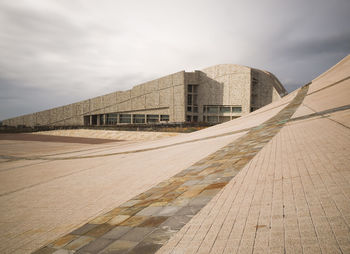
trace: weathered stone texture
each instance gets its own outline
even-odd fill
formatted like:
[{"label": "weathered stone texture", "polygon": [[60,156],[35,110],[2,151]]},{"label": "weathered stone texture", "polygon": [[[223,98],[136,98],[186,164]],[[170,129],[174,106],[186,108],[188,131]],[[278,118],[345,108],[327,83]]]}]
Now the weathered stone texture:
[{"label": "weathered stone texture", "polygon": [[131,99],[132,106],[131,109],[133,110],[137,110],[144,109],[145,107],[145,95],[140,95]]},{"label": "weathered stone texture", "polygon": [[[187,109],[187,85],[198,85],[198,97],[195,115],[197,115],[199,121],[203,120],[203,111],[204,105],[218,105],[241,106],[243,111],[232,115],[239,116],[249,113],[251,111],[251,107],[258,108],[280,98],[281,91],[281,86],[276,78],[272,74],[243,66],[227,64],[223,64],[207,68],[201,71],[188,72],[182,71],[135,86],[131,90],[115,92],[93,98],[72,104],[40,112],[2,121],[6,125],[24,125],[28,126],[43,125],[84,125],[84,116],[114,113],[119,113],[137,114],[142,110],[149,110],[144,114],[158,114],[154,112],[168,112],[170,122],[183,122],[187,121],[186,115]],[[252,78],[257,78],[259,81],[259,85],[252,89]],[[258,96],[254,95],[258,92]]]},{"label": "weathered stone texture", "polygon": [[117,92],[117,104],[124,102],[128,100],[130,100],[131,96],[131,92],[130,90],[128,91],[123,91]]},{"label": "weathered stone texture", "polygon": [[[199,106],[205,105],[242,105],[242,113],[245,114],[250,112],[250,87],[251,83],[250,76],[250,68],[237,65],[217,65],[203,70],[200,78],[199,101]],[[207,89],[211,92],[206,92]]]},{"label": "weathered stone texture", "polygon": [[159,107],[159,92],[157,91],[153,92],[152,92],[148,94],[146,94],[145,106],[148,108],[154,108]]},{"label": "weathered stone texture", "polygon": [[38,112],[36,115],[36,125],[48,125],[50,122],[50,112],[52,111],[48,110],[46,110],[44,111]]},{"label": "weathered stone texture", "polygon": [[164,89],[159,91],[159,107],[162,107],[170,105],[170,106],[173,105],[173,100],[174,96],[173,89],[171,86],[170,88]]}]

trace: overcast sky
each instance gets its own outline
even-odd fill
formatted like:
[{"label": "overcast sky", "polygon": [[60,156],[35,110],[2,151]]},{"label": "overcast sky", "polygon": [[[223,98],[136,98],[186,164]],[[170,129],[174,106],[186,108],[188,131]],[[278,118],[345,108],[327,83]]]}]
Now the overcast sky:
[{"label": "overcast sky", "polygon": [[290,92],[313,79],[350,53],[350,0],[295,0],[291,1],[271,0],[242,1],[228,0],[178,0],[174,1],[166,0],[58,0],[0,0],[0,120],[71,103],[115,91],[128,89],[135,85],[166,75],[183,70],[189,71],[198,70],[220,63],[234,63],[267,70],[275,74]]}]

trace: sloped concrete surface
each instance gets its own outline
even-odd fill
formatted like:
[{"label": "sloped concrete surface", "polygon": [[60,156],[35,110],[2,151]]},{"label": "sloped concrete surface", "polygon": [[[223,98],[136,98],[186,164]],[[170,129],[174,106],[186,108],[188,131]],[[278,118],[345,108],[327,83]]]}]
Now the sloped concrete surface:
[{"label": "sloped concrete surface", "polygon": [[[282,127],[290,118],[305,97],[308,87],[302,88],[292,101],[276,115],[259,126],[252,128],[243,136],[193,165],[147,191],[135,197],[109,212],[92,220],[87,224],[41,249],[35,253],[40,253],[44,251],[55,252],[58,247],[60,251],[71,251],[71,245],[88,237],[95,237],[77,248],[78,252],[96,253],[102,251],[102,253],[118,252],[129,253],[153,253],[158,249],[173,235],[179,230],[213,198],[259,151]],[[128,227],[130,231],[116,238],[107,240],[111,231],[120,231]],[[72,239],[72,243],[67,243],[57,247],[57,243],[67,238]],[[118,240],[127,240],[133,244],[127,248],[123,242],[117,243]]]},{"label": "sloped concrete surface", "polygon": [[[0,251],[6,253],[28,253],[37,249],[66,234],[99,215],[109,211],[117,206],[187,168],[248,132],[247,128],[254,127],[273,115],[286,105],[285,102],[278,102],[275,106],[262,112],[256,117],[247,117],[245,121],[237,119],[235,124],[225,124],[197,132],[155,141],[143,142],[122,142],[96,145],[52,143],[48,142],[8,141],[0,141],[1,150],[0,179],[0,216],[1,238]],[[292,99],[292,94],[287,99]]]},{"label": "sloped concrete surface", "polygon": [[[350,169],[349,152],[350,146],[349,111],[349,86],[343,84],[348,81],[350,57],[346,57],[342,62],[307,86],[292,93],[281,100],[244,117],[194,133],[147,142],[123,142],[94,145],[80,144],[70,144],[65,148],[55,143],[32,142],[27,147],[16,141],[1,141],[0,188],[0,252],[8,253],[74,253],[207,253],[348,253],[350,249],[349,221],[350,217]],[[11,146],[11,152],[7,151],[6,146]]]},{"label": "sloped concrete surface", "polygon": [[[281,130],[237,175],[221,192],[173,237],[156,253],[350,253],[350,155],[350,110],[346,109],[350,102],[350,88],[348,83],[350,72],[350,56],[311,83],[307,95],[290,121]],[[333,109],[333,113],[319,114],[315,113]],[[343,110],[335,110],[341,106]]]}]

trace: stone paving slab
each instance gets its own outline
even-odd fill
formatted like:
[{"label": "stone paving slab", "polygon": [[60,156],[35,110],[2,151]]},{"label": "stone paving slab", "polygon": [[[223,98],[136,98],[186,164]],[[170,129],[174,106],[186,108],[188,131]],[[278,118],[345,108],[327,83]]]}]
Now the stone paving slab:
[{"label": "stone paving slab", "polygon": [[[350,253],[350,154],[349,101],[349,86],[344,84],[345,80],[333,76],[328,78],[329,73],[340,73],[342,78],[349,75],[350,57],[347,57],[346,65],[344,61],[339,66],[348,66],[346,70],[333,69],[310,84],[312,96],[308,97],[294,114],[292,119],[256,155],[218,194],[157,252],[158,254],[169,253],[218,253],[222,254],[243,253]],[[310,110],[309,104],[320,105],[316,110]],[[322,95],[328,95],[321,99],[317,95]],[[320,84],[319,80],[330,81]],[[333,91],[337,91],[337,96],[333,96]]]},{"label": "stone paving slab", "polygon": [[272,253],[350,253],[350,178],[349,161],[350,131],[346,128],[326,118],[318,118],[311,121],[306,120],[290,122],[285,126],[223,190],[219,195],[204,208],[160,249],[159,253]]},{"label": "stone paving slab", "polygon": [[[77,250],[95,252],[102,251],[103,247],[108,248],[116,239],[111,240],[103,237],[103,235],[115,229],[118,225],[134,228],[116,240],[123,240],[138,244],[123,252],[136,253],[153,253],[159,249],[170,237],[181,229],[193,216],[197,212],[209,202],[258,152],[283,126],[290,118],[302,101],[307,91],[308,87],[304,87],[294,99],[281,111],[275,116],[257,127],[252,129],[245,135],[236,141],[228,145],[190,167],[182,172],[159,184],[148,191],[137,196],[118,207],[114,218],[109,220],[115,223],[108,223],[106,214],[94,219],[94,221],[107,221],[94,227],[92,223],[83,226],[81,232],[81,237],[92,237],[95,239],[82,246]],[[187,209],[183,209],[183,206],[174,206],[174,200],[188,200]],[[159,204],[163,204],[158,211],[150,204]],[[93,227],[90,231],[85,232],[86,227]],[[122,215],[131,216],[120,219]],[[66,250],[65,245],[59,250]],[[176,213],[181,211],[181,216]],[[116,216],[117,222],[114,221]],[[152,235],[153,231],[157,232]],[[74,231],[79,232],[79,229]]]},{"label": "stone paving slab", "polygon": [[[251,182],[247,182],[239,188],[226,193],[226,189],[232,184],[236,185],[240,179],[242,173],[247,173],[245,168],[249,167],[248,173],[257,172],[258,168],[263,168],[267,173],[266,178],[278,179],[281,175],[288,179],[287,175],[282,175],[287,172],[286,165],[282,164],[283,174],[278,170],[273,170],[281,161],[277,153],[282,146],[270,146],[281,132],[276,135],[265,133],[267,144],[253,144],[246,142],[251,145],[249,150],[242,149],[247,155],[245,159],[246,162],[241,169],[235,170],[231,167],[227,167],[220,172],[215,172],[217,168],[225,164],[226,158],[215,158],[209,156],[208,160],[216,160],[209,165],[205,165],[202,169],[194,169],[189,166],[198,160],[198,156],[185,166],[182,165],[183,159],[177,162],[170,156],[168,165],[175,163],[178,167],[177,171],[167,167],[166,171],[173,171],[165,177],[156,176],[148,177],[145,175],[141,178],[149,182],[142,186],[138,183],[134,185],[135,181],[128,181],[131,185],[129,191],[130,195],[119,188],[119,193],[115,192],[115,186],[104,184],[104,188],[101,188],[92,182],[85,183],[85,181],[78,184],[83,188],[76,188],[73,183],[71,177],[66,177],[60,181],[55,181],[57,188],[60,187],[60,191],[65,186],[72,187],[64,189],[71,192],[68,196],[68,200],[56,200],[55,204],[52,202],[43,202],[53,194],[43,196],[41,193],[55,193],[51,184],[47,185],[48,189],[38,188],[31,188],[40,191],[34,196],[38,197],[37,205],[43,206],[54,207],[58,212],[46,209],[52,215],[50,219],[53,223],[49,223],[54,227],[47,228],[45,225],[42,232],[35,232],[31,230],[23,234],[23,237],[3,238],[1,235],[1,249],[5,251],[4,253],[13,253],[28,252],[39,247],[46,242],[51,241],[64,232],[69,232],[67,229],[62,231],[62,227],[67,227],[67,224],[76,225],[86,221],[88,218],[92,218],[97,214],[101,214],[102,209],[104,212],[120,204],[135,195],[150,188],[153,184],[161,181],[188,166],[188,169],[181,172],[178,176],[185,180],[182,184],[189,180],[196,180],[191,178],[196,176],[201,177],[201,184],[190,185],[186,186],[172,186],[169,179],[162,182],[155,193],[151,191],[147,191],[131,199],[142,200],[141,204],[136,203],[134,206],[130,207],[119,208],[114,211],[113,210],[90,221],[90,224],[110,224],[109,221],[115,217],[123,215],[128,217],[112,226],[121,228],[120,223],[142,211],[142,205],[145,207],[163,207],[168,205],[173,206],[182,206],[179,212],[190,203],[191,199],[197,197],[205,189],[199,190],[205,185],[210,185],[214,189],[216,183],[220,188],[219,192],[201,209],[194,212],[189,222],[185,225],[176,233],[159,228],[153,232],[140,243],[136,243],[128,241],[124,241],[124,246],[129,244],[129,247],[123,249],[122,253],[128,250],[141,250],[138,248],[153,250],[161,245],[168,250],[164,253],[175,252],[181,252],[185,248],[188,253],[202,252],[206,253],[210,252],[217,253],[232,253],[239,250],[239,252],[247,251],[251,253],[251,243],[257,242],[254,245],[254,252],[279,251],[288,251],[292,249],[299,253],[303,252],[320,250],[320,247],[315,246],[318,235],[324,240],[322,249],[325,253],[329,246],[329,252],[333,251],[334,239],[345,246],[347,239],[342,237],[324,239],[329,235],[329,227],[325,226],[324,220],[318,219],[325,216],[316,217],[311,222],[315,221],[315,234],[312,234],[310,219],[303,219],[309,214],[322,215],[319,209],[314,205],[309,209],[304,203],[299,200],[298,214],[302,216],[300,220],[302,224],[302,231],[297,231],[296,228],[299,224],[295,218],[287,218],[286,230],[284,233],[287,237],[283,238],[280,230],[283,224],[277,212],[283,211],[283,204],[288,213],[292,213],[293,209],[290,202],[283,203],[280,198],[277,198],[275,203],[271,202],[271,207],[264,203],[267,199],[261,199],[264,192],[264,187],[258,186],[262,184],[260,177],[256,184]],[[124,160],[120,158],[126,157],[135,166],[133,161],[142,159],[145,154],[149,155],[154,150],[145,151],[144,148],[155,148],[153,155],[158,154],[167,153],[175,151],[179,154],[182,149],[182,156],[186,146],[197,149],[201,143],[213,144],[220,139],[219,144],[229,144],[221,141],[225,139],[229,139],[225,136],[219,137],[214,137],[214,140],[200,141],[205,137],[215,136],[234,131],[239,131],[246,128],[248,132],[253,127],[257,127],[265,120],[276,114],[290,102],[296,95],[295,91],[279,102],[269,105],[246,116],[233,121],[215,126],[207,130],[200,131],[187,136],[172,138],[165,142],[158,141],[156,142],[146,142],[146,144],[123,145],[109,149],[110,154],[123,152],[128,150],[137,152],[138,148],[141,151],[137,156],[132,154],[127,155],[122,154],[115,160],[111,160],[107,157],[101,158],[100,161],[104,160],[104,165],[111,166],[111,161],[118,162],[118,170],[123,170],[129,166],[125,164],[119,165]],[[21,204],[21,207],[25,207],[28,213],[35,211],[28,206],[27,200],[21,199],[21,195],[9,195],[3,198],[4,202],[3,211],[8,207],[14,207],[8,203],[17,204]],[[255,209],[249,209],[249,201],[252,196],[249,194],[252,189],[249,185],[256,186],[257,190],[257,196],[253,195],[253,203],[256,208],[260,199],[264,206],[261,220],[258,225],[254,223],[257,215]],[[110,172],[104,168],[98,168],[87,172],[92,178],[96,178],[100,183],[105,183],[109,181],[113,175],[109,174]],[[7,223],[5,226],[2,222],[0,226],[6,234],[18,233],[27,224],[30,228],[27,229],[37,229],[30,220],[20,226],[16,224]],[[268,221],[271,216],[268,212],[272,206],[275,213],[273,217],[280,220],[274,225],[273,233],[271,230],[271,236],[275,237],[270,249],[266,247],[270,242],[269,234],[259,234],[264,232],[270,232]],[[325,149],[328,158],[336,158],[335,163],[338,168],[344,167],[350,164],[344,159],[340,159],[334,154],[339,154],[335,148],[329,155],[329,149]],[[275,182],[270,180],[265,182],[268,190],[268,197],[272,197],[270,193],[278,193],[282,190],[286,190],[283,186],[273,187]],[[309,122],[318,121],[322,118],[328,117],[327,116],[318,116],[311,118],[299,119],[290,124],[303,126],[304,122]],[[232,206],[232,202],[222,202],[221,197],[225,191],[226,194],[226,197],[230,197],[230,200],[235,200],[236,196],[240,200],[244,201],[243,206],[239,209],[239,202]],[[79,190],[89,191],[92,185],[97,193],[101,193],[97,198],[95,194],[90,192],[89,195],[93,201],[89,200],[84,197],[84,191],[81,194]],[[11,221],[23,216],[15,209],[13,209],[14,213],[10,218],[6,215],[2,214],[2,218],[6,218],[6,221]],[[323,198],[323,202],[327,205],[327,212],[337,214],[336,211],[329,200]],[[343,219],[337,218],[329,220],[342,229],[344,220],[346,221],[346,215]],[[50,251],[54,249],[61,252],[65,252],[64,247],[66,243],[60,245],[54,248],[49,246],[41,250]],[[313,89],[313,94],[309,93],[311,97],[321,93],[317,87],[313,88],[316,82],[310,84]],[[347,200],[340,196],[335,199],[340,207]],[[230,211],[230,215],[224,224],[225,213],[231,205],[234,210]],[[64,171],[67,166],[60,162],[56,162],[51,164],[58,166]],[[100,152],[91,151],[91,154],[99,156],[105,154],[105,149],[101,149]],[[180,144],[184,141],[198,138],[197,144],[186,143]],[[152,172],[157,175],[162,169],[155,165]],[[105,175],[104,181],[100,181],[99,176],[94,173],[99,170],[99,174]],[[75,193],[80,193],[81,200],[75,198],[69,199]],[[316,202],[315,196],[309,194],[311,205]],[[212,222],[215,217],[214,213],[223,210],[213,224]],[[116,199],[118,201],[111,205],[111,195],[117,196]],[[151,165],[140,165],[145,171],[149,171]],[[237,217],[239,220],[234,224],[234,212],[238,212]],[[247,197],[238,190],[249,190]],[[58,225],[56,219],[58,214],[63,216]],[[344,131],[334,128],[337,132],[338,137],[343,137],[340,134]],[[60,204],[70,210],[68,214],[65,210],[60,209]],[[304,239],[297,238],[293,232],[298,232]],[[312,137],[317,140],[317,136],[308,135],[302,137],[307,141],[306,137]],[[238,159],[242,154],[235,156],[231,154],[232,160]],[[339,111],[330,114],[334,117],[339,117]],[[324,133],[311,129],[310,130],[315,132],[321,137]],[[163,189],[166,194],[158,195],[164,186],[169,186]],[[330,127],[328,130],[330,138],[334,134]],[[76,214],[72,207],[79,208],[79,215]],[[231,177],[238,174],[233,180],[229,181],[229,178],[223,179],[225,177]],[[212,174],[219,174],[222,173],[222,177],[209,176]],[[98,161],[91,159],[82,160],[83,163],[87,161],[91,162]],[[232,232],[232,237],[226,238],[227,232]],[[334,108],[333,104],[328,104],[326,109]],[[217,146],[205,155],[212,153],[219,147]],[[78,152],[73,155],[77,157],[85,153]],[[323,93],[328,88],[328,84],[324,84]],[[227,147],[221,151],[229,152],[231,148]],[[75,202],[85,203],[85,207],[80,204],[75,206]],[[252,238],[255,231],[259,233],[256,238]],[[111,243],[101,252],[103,252],[115,243]],[[293,171],[292,179],[299,176]],[[285,250],[282,250],[282,242],[285,242]],[[301,248],[299,242],[305,242],[305,245]],[[244,132],[235,134],[237,136],[243,136]],[[348,180],[348,176],[343,173],[343,178]],[[99,238],[104,238],[102,237],[115,229],[112,229]],[[300,158],[297,158],[297,163],[303,162]],[[82,179],[82,175],[80,173],[76,178]],[[340,188],[344,190],[346,185],[342,184]],[[69,241],[69,237],[62,240],[62,242]],[[346,149],[340,150],[344,156]],[[120,196],[128,197],[120,201]],[[200,221],[196,220],[197,216],[204,220]],[[220,209],[219,210],[217,204],[223,204]],[[168,217],[169,220],[178,214],[173,215]],[[67,163],[74,163],[73,160],[68,160]],[[180,233],[186,229],[186,235]],[[104,189],[110,190],[110,193],[106,193]],[[168,145],[179,143],[179,145],[170,146]],[[29,216],[23,213],[24,219]],[[48,162],[42,166],[50,166]],[[66,180],[70,181],[70,184],[65,184]],[[290,143],[290,149],[295,143]],[[303,169],[303,163],[298,166]],[[254,174],[248,177],[254,179]],[[196,190],[191,191],[193,187],[197,187]],[[112,239],[117,242],[122,235],[117,239]],[[83,177],[84,179],[89,181],[89,178]],[[235,225],[231,231],[230,226]],[[332,87],[339,86],[335,83]],[[339,138],[339,143],[344,142]],[[96,210],[96,205],[101,208]],[[327,164],[321,158],[322,163]],[[28,197],[28,191],[26,191],[26,197]],[[210,149],[207,145],[205,150]],[[68,156],[62,155],[63,159]],[[147,160],[143,163],[149,164]],[[25,167],[27,173],[29,168]],[[55,173],[54,169],[49,171]],[[286,127],[285,123],[280,124]],[[323,142],[318,145],[325,145]],[[323,164],[316,164],[319,167]],[[303,127],[299,131],[303,132]],[[290,136],[286,140],[290,141]],[[303,176],[308,175],[303,172]],[[302,193],[298,193],[298,198]],[[150,202],[153,200],[158,200],[155,202]],[[344,246],[341,250],[346,250]],[[150,177],[154,180],[149,181]],[[340,79],[334,79],[335,82]],[[341,145],[336,148],[342,148]],[[207,213],[212,210],[213,213]],[[144,215],[151,217],[153,215]],[[69,227],[70,230],[75,227]],[[203,236],[206,237],[203,242]],[[249,158],[248,154],[253,157]],[[125,177],[124,173],[121,177]],[[44,223],[46,217],[44,215]],[[307,239],[307,235],[311,236]],[[76,239],[72,237],[72,241]],[[7,166],[7,163],[2,164]],[[346,173],[346,170],[341,171]],[[307,192],[311,191],[308,188]],[[74,236],[79,238],[79,235]],[[165,144],[167,146],[162,148]],[[259,159],[258,163],[255,161]],[[286,151],[291,152],[294,150]],[[196,171],[196,173],[190,171]],[[11,227],[6,225],[12,225]],[[149,198],[149,200],[144,199]]]},{"label": "stone paving slab", "polygon": [[[228,136],[181,145],[173,148],[168,148],[135,154],[96,159],[67,161],[53,161],[37,164],[33,160],[31,166],[18,167],[5,172],[1,170],[9,164],[5,163],[0,166],[0,187],[2,191],[0,211],[0,253],[10,253],[23,252],[28,253],[56,239],[60,236],[66,234],[100,214],[104,213],[136,195],[143,192],[156,184],[173,175],[238,137],[242,134]],[[46,145],[51,143],[43,143],[43,151]],[[109,147],[105,143],[102,147]],[[157,160],[150,160],[150,158],[157,158]],[[32,142],[36,145],[40,142]]]}]

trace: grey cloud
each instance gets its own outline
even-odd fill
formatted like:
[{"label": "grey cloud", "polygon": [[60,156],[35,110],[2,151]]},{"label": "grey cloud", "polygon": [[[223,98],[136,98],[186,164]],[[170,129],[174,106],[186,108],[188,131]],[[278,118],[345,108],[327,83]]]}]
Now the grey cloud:
[{"label": "grey cloud", "polygon": [[[0,11],[1,21],[2,22],[1,29],[2,47],[14,47],[32,56],[38,53],[42,50],[47,50],[56,52],[61,51],[73,53],[78,50],[83,46],[84,38],[87,34],[88,29],[77,25],[70,21],[65,17],[57,13],[45,12],[46,11],[31,10],[18,6],[1,5]],[[4,41],[11,42],[11,44],[5,44]]]},{"label": "grey cloud", "polygon": [[295,45],[289,45],[285,50],[289,52],[289,56],[297,58],[304,58],[311,57],[314,55],[339,53],[345,56],[346,54],[350,52],[350,31],[346,34],[341,34],[325,38],[309,38],[308,40],[302,41]]},{"label": "grey cloud", "polygon": [[6,22],[11,25],[11,29],[15,29],[29,34],[48,34],[54,32],[64,33],[72,35],[75,34],[79,35],[83,35],[80,27],[73,23],[68,21],[66,17],[57,13],[44,10],[40,11],[36,9],[30,9],[23,7],[20,5],[14,5],[2,3],[0,11],[2,16],[2,20]]},{"label": "grey cloud", "polygon": [[143,1],[86,0],[82,1],[60,0],[28,0],[24,2],[18,0],[0,1],[0,119],[46,109],[52,107],[70,103],[115,91],[128,89],[135,85],[181,70],[191,71],[222,63],[241,64],[270,71],[276,75],[286,87],[289,92],[306,83],[333,65],[348,53],[350,42],[349,18],[350,2],[346,0],[326,1],[328,0],[292,1],[264,0],[263,1],[199,0],[188,1],[180,0],[176,2],[155,0]]}]

